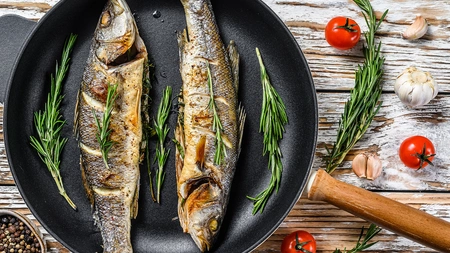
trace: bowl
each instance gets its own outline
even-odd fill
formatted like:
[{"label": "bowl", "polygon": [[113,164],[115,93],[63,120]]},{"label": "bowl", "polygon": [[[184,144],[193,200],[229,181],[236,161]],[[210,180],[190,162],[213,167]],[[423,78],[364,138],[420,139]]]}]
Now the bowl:
[{"label": "bowl", "polygon": [[[46,244],[43,239],[43,235],[33,222],[24,215],[20,213],[11,210],[5,209],[0,209],[0,252],[19,252],[17,253],[37,252],[46,253]],[[13,251],[9,250],[14,249]]]}]

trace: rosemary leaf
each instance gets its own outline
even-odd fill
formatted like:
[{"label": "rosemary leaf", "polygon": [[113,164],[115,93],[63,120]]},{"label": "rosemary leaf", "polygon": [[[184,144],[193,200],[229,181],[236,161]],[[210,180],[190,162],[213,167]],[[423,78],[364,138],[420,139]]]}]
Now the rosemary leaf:
[{"label": "rosemary leaf", "polygon": [[98,131],[96,135],[97,139],[99,143],[103,160],[105,165],[109,170],[108,159],[108,154],[114,143],[110,138],[111,130],[109,127],[112,113],[114,106],[115,101],[118,95],[117,91],[118,84],[108,85],[107,93],[107,97],[106,101],[105,110],[102,116],[102,121],[101,124],[93,108],[93,113],[97,128]]},{"label": "rosemary leaf", "polygon": [[37,134],[37,137],[33,136],[30,136],[31,145],[36,149],[40,158],[45,164],[52,176],[58,188],[60,195],[62,195],[73,209],[77,210],[76,206],[67,194],[64,188],[62,178],[60,172],[60,155],[67,141],[67,138],[62,138],[60,134],[62,128],[66,121],[62,117],[60,110],[60,105],[64,96],[61,95],[62,83],[65,77],[69,67],[70,55],[78,35],[71,34],[65,43],[61,59],[61,63],[60,67],[57,62],[55,75],[51,74],[51,86],[45,106],[44,111],[39,111],[34,113],[34,122]]},{"label": "rosemary leaf", "polygon": [[283,138],[283,134],[285,131],[284,127],[288,122],[285,105],[281,98],[275,89],[271,84],[270,80],[265,68],[259,49],[256,47],[256,53],[260,64],[262,87],[263,85],[263,95],[262,110],[260,120],[260,132],[262,132],[264,136],[263,143],[263,155],[268,154],[268,167],[271,172],[271,177],[269,186],[255,197],[246,196],[254,202],[253,214],[260,212],[262,213],[270,197],[274,190],[278,191],[280,185],[283,168],[281,159],[282,157],[281,149],[279,147],[279,141]]},{"label": "rosemary leaf", "polygon": [[210,99],[209,101],[208,108],[212,110],[213,112],[213,125],[212,129],[215,133],[215,150],[214,163],[218,165],[220,165],[223,159],[223,158],[227,156],[226,150],[226,146],[222,137],[223,130],[223,126],[221,122],[220,118],[218,114],[217,107],[214,97],[213,84],[210,67],[209,68],[209,64],[207,61],[208,84],[210,93]]},{"label": "rosemary leaf", "polygon": [[333,253],[355,253],[360,252],[372,246],[377,243],[377,241],[375,242],[369,243],[370,240],[378,234],[381,230],[382,229],[378,227],[374,224],[371,224],[366,232],[366,233],[362,242],[361,241],[362,237],[364,233],[364,227],[362,227],[361,232],[355,247],[353,249],[349,250],[343,249],[345,250],[335,249]]},{"label": "rosemary leaf", "polygon": [[353,1],[362,9],[368,27],[368,31],[364,33],[366,44],[363,48],[365,60],[362,66],[358,66],[355,77],[355,85],[351,92],[349,100],[345,103],[344,112],[341,116],[338,130],[337,139],[330,151],[327,147],[328,154],[326,158],[326,171],[331,174],[343,161],[347,154],[362,137],[367,130],[375,116],[381,107],[382,102],[380,100],[382,90],[381,81],[384,72],[382,68],[385,59],[381,54],[381,43],[375,44],[375,34],[381,23],[387,14],[388,10],[385,11],[378,22],[369,0],[355,0]]},{"label": "rosemary leaf", "polygon": [[166,123],[168,117],[172,106],[172,88],[169,86],[167,86],[163,93],[163,97],[159,105],[156,120],[154,120],[154,129],[156,133],[158,139],[158,143],[156,149],[156,157],[155,157],[158,167],[156,174],[156,190],[157,188],[156,197],[156,202],[160,203],[160,194],[163,182],[165,177],[164,167],[171,149],[166,149],[164,145],[169,129]]}]

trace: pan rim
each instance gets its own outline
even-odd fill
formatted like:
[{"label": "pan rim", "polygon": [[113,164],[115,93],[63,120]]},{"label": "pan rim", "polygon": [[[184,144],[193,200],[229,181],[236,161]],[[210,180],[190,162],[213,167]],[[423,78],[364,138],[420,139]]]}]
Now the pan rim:
[{"label": "pan rim", "polygon": [[[277,27],[282,28],[284,33],[287,33],[297,52],[296,55],[300,56],[300,60],[308,70],[307,73],[307,82],[313,92],[311,97],[314,107],[314,117],[313,122],[314,134],[312,142],[313,148],[311,151],[311,157],[309,157],[309,165],[307,169],[305,178],[303,180],[294,200],[289,204],[289,208],[282,214],[271,230],[267,231],[262,237],[251,245],[245,252],[251,251],[266,241],[278,228],[301,197],[310,176],[313,166],[318,136],[318,114],[317,95],[315,91],[314,82],[309,66],[303,53],[298,43],[293,35],[285,24],[277,14],[265,3],[261,0],[256,0],[253,4],[260,5],[264,10],[266,15],[275,23]],[[67,0],[62,0],[57,3],[40,19],[27,37],[25,41],[21,46],[19,52],[9,76],[6,87],[4,107],[4,139],[8,162],[14,180],[18,179],[14,167],[14,159],[20,159],[11,155],[10,156],[9,137],[8,116],[10,100],[10,93],[15,79],[18,66],[30,41],[34,38],[48,18],[55,12],[57,12]],[[21,184],[15,184],[19,191],[27,206],[36,218],[46,230],[52,236],[72,252],[78,252],[57,235],[43,221],[38,213],[33,206],[29,205],[29,201],[23,189]]]},{"label": "pan rim", "polygon": [[314,116],[314,129],[313,148],[310,159],[310,163],[307,169],[306,175],[296,196],[292,202],[289,207],[281,217],[281,218],[270,231],[269,231],[261,238],[252,245],[246,252],[250,252],[262,244],[276,231],[298,201],[301,197],[307,185],[308,180],[312,172],[312,168],[314,161],[315,153],[317,145],[318,133],[318,112],[317,95],[315,91],[314,81],[311,74],[311,71],[304,55],[298,43],[292,33],[281,19],[266,3],[261,0],[255,1],[260,4],[270,15],[276,21],[280,28],[283,28],[284,32],[287,33],[290,39],[295,45],[296,50],[305,66],[309,71],[307,71],[308,83],[312,86],[311,88],[314,92],[313,91]]}]

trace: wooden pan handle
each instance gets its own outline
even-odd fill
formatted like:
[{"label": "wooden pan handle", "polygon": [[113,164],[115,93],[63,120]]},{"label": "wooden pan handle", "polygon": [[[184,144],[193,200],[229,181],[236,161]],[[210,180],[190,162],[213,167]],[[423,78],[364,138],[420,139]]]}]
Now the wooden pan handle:
[{"label": "wooden pan handle", "polygon": [[327,202],[366,220],[405,237],[429,247],[444,252],[450,252],[450,223],[446,221],[433,216],[427,213],[409,206],[358,187],[336,180],[323,170],[319,169],[314,178],[310,178],[310,184],[308,194],[309,200],[318,200]]}]

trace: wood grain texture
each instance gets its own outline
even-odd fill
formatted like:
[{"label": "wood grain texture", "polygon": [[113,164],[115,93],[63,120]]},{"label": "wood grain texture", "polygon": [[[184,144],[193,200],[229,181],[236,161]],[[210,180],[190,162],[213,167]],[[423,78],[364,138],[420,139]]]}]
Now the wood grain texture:
[{"label": "wood grain texture", "polygon": [[[368,189],[385,190],[450,191],[450,150],[447,148],[450,142],[450,127],[449,123],[450,111],[450,97],[440,95],[428,105],[415,109],[409,109],[401,103],[395,94],[383,94],[381,98],[383,104],[367,133],[347,156],[343,165],[335,172],[334,176],[343,181]],[[348,98],[348,93],[342,93],[322,92],[317,94],[318,100],[327,102],[319,102],[319,128],[318,143],[314,168],[318,168],[324,165],[324,158],[327,154],[325,146],[330,146],[335,141],[338,125],[345,102]],[[417,171],[406,168],[398,157],[398,149],[401,142],[411,135],[424,135],[434,142],[436,150],[435,166],[429,166],[421,170]],[[351,161],[355,155],[362,152],[372,152],[378,154],[383,164],[383,172],[381,176],[373,181],[357,178],[351,170]]]},{"label": "wood grain texture", "polygon": [[[332,252],[335,248],[348,249],[354,247],[362,227],[368,227],[369,223],[335,207],[324,202],[308,200],[306,196],[303,196],[294,207],[276,232],[254,252],[263,253],[272,253],[279,252],[280,246],[283,239],[286,235],[297,230],[306,230],[313,234],[317,242],[318,248],[318,252]],[[450,194],[446,193],[427,193],[423,194],[403,193],[380,193],[384,196],[393,199],[434,215],[440,211],[442,218],[450,222],[450,215],[448,207],[450,207]],[[379,242],[369,250],[364,252],[436,252],[436,251],[428,248],[404,238],[398,236],[386,230],[382,230],[376,238]]]},{"label": "wood grain texture", "polygon": [[[448,68],[450,43],[450,5],[447,0],[425,1],[399,0],[372,0],[371,2],[379,18],[384,10],[389,9],[389,13],[381,26],[376,39],[382,42],[382,53],[386,57],[385,72],[383,83],[382,107],[365,136],[348,155],[344,163],[334,174],[335,178],[357,186],[376,191],[381,194],[444,219],[450,221],[450,152],[447,148],[450,142],[449,108],[450,102],[450,69]],[[323,158],[326,154],[325,146],[332,144],[336,137],[336,130],[345,103],[354,84],[354,70],[363,62],[362,47],[364,39],[352,50],[342,51],[331,48],[324,39],[324,28],[330,18],[340,15],[345,15],[356,20],[365,32],[367,28],[360,10],[351,0],[263,0],[286,24],[298,42],[309,64],[317,91],[319,107],[319,127],[318,144],[313,169],[318,169],[324,165]],[[362,226],[369,226],[367,222],[329,204],[310,200],[303,196],[271,237],[254,251],[258,253],[279,252],[281,241],[288,233],[301,229],[307,230],[313,234],[318,242],[318,252],[331,252],[336,248],[352,248],[357,240]],[[401,104],[393,91],[393,84],[398,73],[412,64],[431,73],[439,84],[441,94],[428,105],[415,109],[410,109]],[[403,139],[414,134],[426,135],[436,144],[437,155],[435,161],[436,166],[430,166],[420,171],[415,171],[405,168],[397,157],[397,149]],[[24,203],[16,187],[8,166],[3,139],[2,105],[0,107],[0,208],[14,209],[25,214],[36,221]],[[60,0],[9,0],[0,2],[0,15],[15,14],[37,21]],[[380,178],[373,181],[358,178],[351,172],[351,161],[356,154],[367,151],[377,153],[383,161],[383,172]],[[369,252],[436,252],[384,229],[376,239],[380,241]],[[428,32],[423,39],[415,41],[405,41],[400,35],[414,19],[419,12],[430,24]],[[69,252],[41,227],[48,243],[50,252]]]},{"label": "wood grain texture", "polygon": [[8,1],[0,1],[0,15],[12,14],[19,15],[32,20],[39,20],[50,8],[60,0],[29,0],[25,1],[17,0],[10,0]]},{"label": "wood grain texture", "polygon": [[[447,56],[450,45],[448,41],[448,28],[450,20],[450,6],[446,0],[434,1],[394,1],[375,0],[370,1],[379,18],[386,9],[390,10],[378,32],[377,41],[382,41],[382,53],[386,58],[384,79],[383,84],[385,90],[392,91],[395,78],[402,70],[411,65],[430,72],[434,77],[440,86],[442,91],[448,92],[450,87],[450,69],[445,66],[449,61]],[[264,2],[276,12],[292,31],[307,59],[313,75],[317,90],[350,90],[354,84],[354,71],[357,65],[363,62],[362,48],[364,37],[353,50],[342,51],[330,47],[324,38],[324,30],[327,23],[332,17],[344,15],[355,20],[361,27],[362,31],[366,31],[367,27],[359,8],[351,1],[306,0],[288,1],[265,0]],[[427,33],[422,39],[415,41],[404,40],[401,35],[412,22],[419,13],[426,18],[430,25]]]},{"label": "wood grain texture", "polygon": [[388,230],[439,251],[450,252],[450,223],[444,220],[410,206],[408,206],[376,193],[365,190],[359,187],[348,184],[334,178],[323,169],[317,171],[312,178],[313,182],[308,193],[308,199],[318,201],[324,201]]},{"label": "wood grain texture", "polygon": [[[302,196],[298,202],[290,212],[288,216],[282,223],[279,228],[270,238],[254,251],[256,253],[273,253],[278,252],[283,238],[288,234],[297,230],[306,230],[313,234],[318,243],[318,252],[330,252],[336,248],[352,248],[356,242],[360,233],[362,226],[368,227],[369,223],[363,220],[324,202],[308,200],[306,196]],[[391,193],[383,192],[382,195],[444,219],[450,222],[450,193]],[[39,224],[26,206],[17,189],[15,186],[0,186],[0,208],[10,209],[24,214],[38,225],[44,236],[49,246],[50,252],[57,252],[64,253],[68,251],[53,239]],[[369,252],[437,252],[404,238],[398,236],[386,230],[384,230],[375,238],[380,242],[373,247]]]}]

